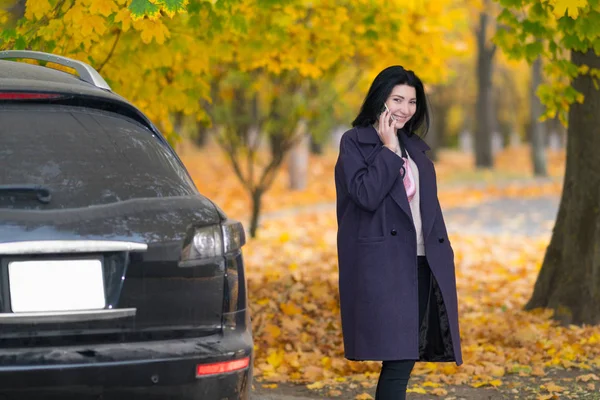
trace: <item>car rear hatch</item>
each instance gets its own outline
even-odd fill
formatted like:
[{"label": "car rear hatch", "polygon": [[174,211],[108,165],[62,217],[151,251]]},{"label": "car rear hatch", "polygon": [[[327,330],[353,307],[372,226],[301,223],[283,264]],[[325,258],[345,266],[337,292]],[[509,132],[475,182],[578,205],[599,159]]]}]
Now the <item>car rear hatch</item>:
[{"label": "car rear hatch", "polygon": [[114,112],[71,105],[28,102],[0,104],[0,277],[0,345],[7,347],[132,341],[210,335],[222,329],[225,273],[224,258],[218,255],[206,258],[190,257],[190,249],[198,231],[220,232],[222,216],[211,202],[199,194],[178,159],[157,135],[137,121]]}]

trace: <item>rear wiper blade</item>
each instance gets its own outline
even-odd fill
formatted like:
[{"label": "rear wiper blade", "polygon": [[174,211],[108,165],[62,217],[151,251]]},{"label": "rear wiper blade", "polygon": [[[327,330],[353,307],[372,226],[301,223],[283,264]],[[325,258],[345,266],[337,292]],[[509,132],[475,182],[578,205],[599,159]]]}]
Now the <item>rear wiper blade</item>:
[{"label": "rear wiper blade", "polygon": [[51,198],[51,194],[48,188],[44,187],[40,185],[22,184],[16,184],[14,185],[0,185],[0,196],[6,193],[8,194],[17,193],[25,193],[23,194],[31,193],[36,195],[38,201],[46,204],[50,202]]}]

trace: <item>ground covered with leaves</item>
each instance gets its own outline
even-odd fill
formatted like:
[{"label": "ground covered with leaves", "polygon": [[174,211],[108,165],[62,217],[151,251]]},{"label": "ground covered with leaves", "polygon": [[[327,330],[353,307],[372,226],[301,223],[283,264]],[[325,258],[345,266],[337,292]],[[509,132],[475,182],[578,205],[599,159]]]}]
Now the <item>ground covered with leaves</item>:
[{"label": "ground covered with leaves", "polygon": [[[473,398],[593,398],[600,388],[600,326],[558,326],[551,318],[551,312],[542,310],[526,312],[522,308],[530,296],[550,237],[546,235],[536,237],[502,236],[481,236],[449,232],[455,252],[460,323],[464,364],[459,367],[451,363],[416,363],[409,391],[416,396],[441,396],[448,399]],[[381,364],[373,362],[351,362],[344,359],[339,305],[335,214],[331,211],[290,214],[286,217],[263,221],[257,238],[248,240],[245,251],[256,359],[254,367],[256,382],[263,390],[293,383],[299,383],[327,398],[371,399]],[[459,181],[460,174],[473,179],[474,185],[440,186],[440,199],[444,208],[468,204],[474,205],[501,196],[525,198],[546,195],[558,196],[561,189],[558,178],[533,185],[513,184],[497,185],[483,173],[478,175],[449,155],[437,164],[438,180]],[[266,211],[334,201],[332,173],[335,157],[327,157],[311,162],[311,180],[308,188],[300,193],[285,190],[286,176],[282,173],[265,202]],[[245,210],[243,190],[233,182],[216,190],[207,168],[202,169],[196,159],[190,167],[199,188],[240,219]],[[505,172],[517,167],[515,161],[521,159],[521,171],[525,152],[506,158]],[[482,389],[486,397],[469,397],[465,389]],[[494,178],[499,177],[496,171],[487,173]],[[202,162],[217,162],[213,157]]]},{"label": "ground covered with leaves", "polygon": [[[460,367],[450,363],[418,363],[414,371],[415,380],[410,388],[410,392],[446,396],[452,386],[502,387],[516,380],[526,388],[530,377],[542,397],[565,391],[566,387],[543,379],[554,369],[575,369],[581,372],[572,378],[592,391],[599,385],[597,371],[600,366],[600,327],[559,326],[553,322],[549,311],[524,312],[522,308],[531,293],[549,238],[501,237],[480,237],[450,234],[456,257],[460,323],[464,361]],[[250,242],[246,250],[246,257],[253,318],[253,330],[256,343],[255,376],[273,385],[279,382],[303,382],[316,390],[327,388],[333,397],[340,390],[334,388],[351,380],[366,388],[375,386],[380,363],[352,362],[344,360],[337,288],[337,264],[335,248],[335,217],[329,213],[303,215],[265,223],[261,237]]]}]

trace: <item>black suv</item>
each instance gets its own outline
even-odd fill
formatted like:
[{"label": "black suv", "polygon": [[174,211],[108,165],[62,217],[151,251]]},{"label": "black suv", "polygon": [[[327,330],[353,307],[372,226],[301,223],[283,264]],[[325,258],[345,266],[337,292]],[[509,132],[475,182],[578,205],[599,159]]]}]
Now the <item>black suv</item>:
[{"label": "black suv", "polygon": [[[4,51],[0,53],[0,399],[15,395],[27,398],[106,398],[183,399],[248,399],[252,378],[253,344],[247,306],[247,290],[241,249],[246,240],[243,228],[198,191],[179,158],[155,126],[134,106],[113,92],[98,72],[85,63],[51,54],[29,51]],[[34,59],[70,67],[77,75],[38,65],[12,61],[6,59]]]}]

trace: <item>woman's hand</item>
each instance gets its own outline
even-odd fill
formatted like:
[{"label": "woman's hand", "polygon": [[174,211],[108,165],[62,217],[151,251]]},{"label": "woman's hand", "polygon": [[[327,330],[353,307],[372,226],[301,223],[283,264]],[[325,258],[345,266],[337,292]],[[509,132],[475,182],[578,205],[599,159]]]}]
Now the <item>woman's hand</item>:
[{"label": "woman's hand", "polygon": [[397,134],[396,136],[395,121],[391,117],[391,113],[387,109],[379,116],[379,123],[378,134],[381,140],[385,146],[396,153],[399,151],[399,144]]}]

